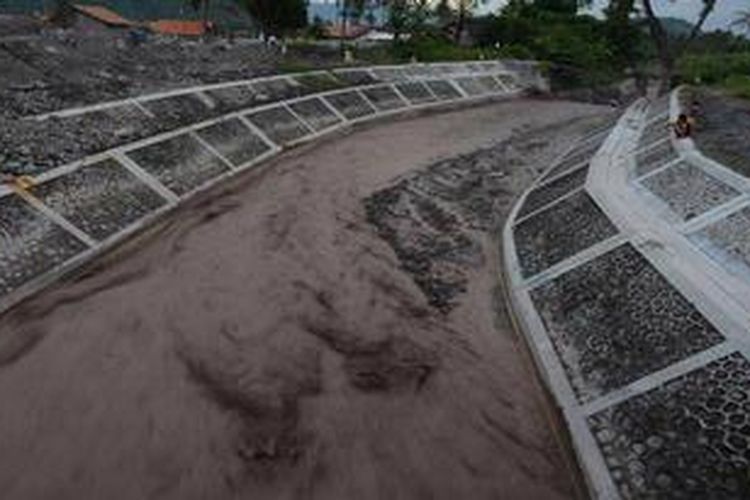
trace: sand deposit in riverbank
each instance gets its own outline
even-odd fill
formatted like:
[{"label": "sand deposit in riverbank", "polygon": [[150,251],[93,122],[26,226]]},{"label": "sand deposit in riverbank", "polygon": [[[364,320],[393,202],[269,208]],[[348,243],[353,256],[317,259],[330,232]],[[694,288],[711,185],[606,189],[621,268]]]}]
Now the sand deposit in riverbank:
[{"label": "sand deposit in riverbank", "polygon": [[[575,497],[574,481],[559,441],[555,439],[546,404],[499,300],[496,249],[487,230],[493,226],[487,202],[501,219],[522,187],[596,117],[608,110],[582,104],[518,100],[369,128],[315,148],[287,155],[270,167],[197,199],[126,250],[94,265],[83,276],[43,293],[0,319],[0,489],[5,499],[223,499],[230,498],[417,499],[497,498],[550,500]],[[381,238],[392,224],[375,213],[399,208],[383,199],[416,187],[411,172],[422,171],[429,181],[432,164],[445,176],[455,172],[457,203],[435,200],[425,194],[416,195],[398,218],[398,238]],[[432,276],[431,267],[458,279],[461,287],[437,302],[419,278]],[[426,268],[415,274],[401,248],[428,250],[442,240],[465,242],[446,254],[420,256]],[[478,203],[462,203],[473,192]]]}]

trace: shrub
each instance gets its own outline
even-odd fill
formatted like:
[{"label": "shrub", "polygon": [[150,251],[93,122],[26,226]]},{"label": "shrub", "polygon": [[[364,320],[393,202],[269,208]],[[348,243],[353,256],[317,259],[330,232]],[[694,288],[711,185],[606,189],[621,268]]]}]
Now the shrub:
[{"label": "shrub", "polygon": [[750,75],[732,75],[725,80],[722,85],[730,94],[740,98],[750,99]]},{"label": "shrub", "polygon": [[688,83],[705,84],[716,84],[724,82],[729,78],[735,75],[750,75],[750,52],[744,52],[740,53],[692,55],[681,58],[678,64],[678,72],[681,80]]}]

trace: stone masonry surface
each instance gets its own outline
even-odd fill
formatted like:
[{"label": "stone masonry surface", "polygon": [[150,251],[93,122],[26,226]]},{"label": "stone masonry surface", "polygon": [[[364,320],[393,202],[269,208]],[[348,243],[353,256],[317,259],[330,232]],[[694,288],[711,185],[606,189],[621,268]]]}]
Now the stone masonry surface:
[{"label": "stone masonry surface", "polygon": [[44,203],[94,239],[103,240],[164,205],[166,201],[116,161],[110,159],[86,166],[33,188],[31,193]]},{"label": "stone masonry surface", "polygon": [[15,194],[0,198],[0,295],[4,295],[16,289],[20,286],[52,269],[85,250],[86,245],[39,213]]},{"label": "stone masonry surface", "polygon": [[587,401],[611,392],[669,365],[721,342],[724,338],[631,244],[625,244],[560,276],[534,290],[532,297],[580,401]]},{"label": "stone masonry surface", "polygon": [[229,171],[229,167],[204,147],[193,137],[188,134],[184,134],[173,138],[132,151],[127,153],[138,165],[155,177],[164,185],[178,195],[184,195],[197,188],[214,178]]},{"label": "stone masonry surface", "polygon": [[235,166],[239,167],[255,159],[270,150],[270,146],[237,119],[231,119],[198,130],[197,134],[215,149]]},{"label": "stone masonry surface", "polygon": [[661,143],[643,151],[636,155],[636,175],[639,177],[645,175],[678,158],[678,156],[668,139]]},{"label": "stone masonry surface", "polygon": [[722,260],[727,259],[738,262],[750,271],[750,207],[746,207],[712,224],[692,236],[694,240],[706,242],[709,246],[708,250],[710,254],[717,252],[721,254]]},{"label": "stone masonry surface", "polygon": [[667,204],[672,211],[685,221],[692,219],[711,209],[723,204],[740,195],[739,191],[709,175],[699,168],[685,162],[681,162],[642,180],[643,185]]},{"label": "stone masonry surface", "polygon": [[747,477],[750,463],[750,363],[741,354],[732,354],[689,373],[658,388],[600,412],[589,418],[590,424],[622,496],[626,499],[688,499],[737,500],[750,498],[750,482]]},{"label": "stone masonry surface", "polygon": [[591,246],[617,234],[616,228],[586,192],[581,191],[522,221],[515,227],[515,242],[522,273],[526,277],[532,276]]},{"label": "stone masonry surface", "polygon": [[318,98],[311,98],[309,99],[300,101],[290,104],[290,108],[299,116],[309,124],[316,132],[333,126],[341,122],[341,119],[332,111]]},{"label": "stone masonry surface", "polygon": [[584,166],[551,181],[536,188],[529,193],[518,215],[520,218],[583,186],[585,183],[589,169],[588,164]]}]

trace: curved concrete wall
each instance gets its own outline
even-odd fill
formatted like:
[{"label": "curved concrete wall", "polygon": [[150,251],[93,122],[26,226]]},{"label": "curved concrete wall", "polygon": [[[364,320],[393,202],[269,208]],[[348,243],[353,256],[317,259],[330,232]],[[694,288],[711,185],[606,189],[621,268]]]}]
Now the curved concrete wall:
[{"label": "curved concrete wall", "polygon": [[35,186],[27,190],[0,188],[0,312],[146,225],[201,190],[254,166],[285,149],[353,124],[410,110],[512,96],[543,82],[533,63],[482,62],[380,67],[314,72],[192,88],[68,110],[28,119],[31,125],[48,127],[55,140],[36,146]]},{"label": "curved concrete wall", "polygon": [[[593,498],[747,498],[750,492],[747,476],[750,454],[750,392],[750,306],[748,180],[701,155],[692,141],[675,139],[667,122],[681,111],[677,92],[651,102],[638,101],[625,113],[598,148],[580,141],[522,197],[505,229],[503,239],[511,302],[538,365],[563,414]],[[576,165],[579,153],[590,161]],[[738,272],[739,261],[744,261],[745,273]]]}]

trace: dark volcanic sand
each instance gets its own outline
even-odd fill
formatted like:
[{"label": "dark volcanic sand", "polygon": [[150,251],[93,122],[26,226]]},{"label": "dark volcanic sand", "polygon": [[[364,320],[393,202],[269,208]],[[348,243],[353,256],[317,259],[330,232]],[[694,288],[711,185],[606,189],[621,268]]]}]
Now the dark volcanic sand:
[{"label": "dark volcanic sand", "polygon": [[704,91],[697,94],[700,105],[694,137],[696,144],[703,154],[719,162],[745,176],[750,178],[750,101]]},{"label": "dark volcanic sand", "polygon": [[[40,295],[0,319],[0,490],[3,499],[224,499],[228,498],[403,499],[561,499],[575,496],[574,477],[565,452],[554,435],[551,413],[499,299],[496,245],[483,230],[492,226],[486,196],[494,196],[499,218],[505,217],[514,196],[591,120],[570,120],[603,113],[603,109],[581,104],[519,100],[376,127],[288,156],[270,168],[194,202],[134,244],[92,267],[85,275]],[[425,206],[420,215],[398,218],[398,244],[409,240],[408,220],[413,218],[415,247],[432,248],[428,228],[450,240],[460,234],[472,244],[458,249],[451,270],[464,288],[436,303],[429,288],[417,286],[411,277],[445,276],[445,254],[426,255],[428,271],[410,269],[377,234],[394,222],[373,216],[373,195],[395,185],[400,175],[495,144],[493,149],[439,164],[471,182],[481,182],[480,170],[497,178],[474,191],[459,183],[459,194],[479,193],[473,203],[440,201],[440,211]]]}]

